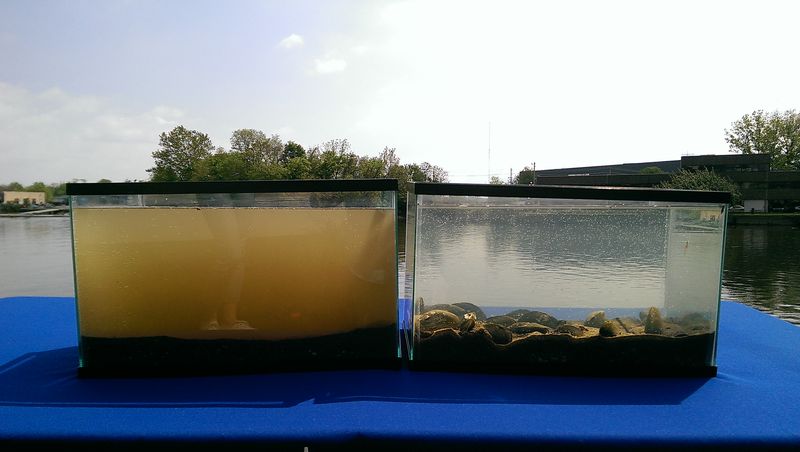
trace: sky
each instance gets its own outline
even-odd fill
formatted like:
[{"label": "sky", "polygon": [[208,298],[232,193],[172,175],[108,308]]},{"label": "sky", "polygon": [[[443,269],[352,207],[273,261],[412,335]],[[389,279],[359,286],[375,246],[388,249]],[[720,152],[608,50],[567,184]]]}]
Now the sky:
[{"label": "sky", "polygon": [[800,14],[800,2],[790,1],[423,1],[43,1],[3,0],[0,4],[0,183],[62,182],[77,179],[145,180],[161,133],[180,125],[208,134],[216,146],[229,147],[231,132],[243,128],[255,128],[310,147],[332,139],[347,138],[358,155],[376,155],[385,147],[394,147],[403,163],[428,161],[447,170],[453,182],[486,182],[490,174],[505,177],[535,163],[537,169],[679,159],[681,155],[727,154],[723,130],[743,115],[761,108],[768,111],[800,109],[800,62],[796,21]]}]

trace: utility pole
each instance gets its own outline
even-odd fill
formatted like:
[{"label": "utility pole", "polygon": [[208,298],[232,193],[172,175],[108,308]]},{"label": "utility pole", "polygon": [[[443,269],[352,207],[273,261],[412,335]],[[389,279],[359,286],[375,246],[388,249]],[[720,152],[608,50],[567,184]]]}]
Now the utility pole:
[{"label": "utility pole", "polygon": [[510,168],[509,171],[509,176],[508,183],[511,184],[513,183],[513,168]]},{"label": "utility pole", "polygon": [[488,146],[487,167],[487,183],[491,183],[491,123],[489,120],[488,129]]}]

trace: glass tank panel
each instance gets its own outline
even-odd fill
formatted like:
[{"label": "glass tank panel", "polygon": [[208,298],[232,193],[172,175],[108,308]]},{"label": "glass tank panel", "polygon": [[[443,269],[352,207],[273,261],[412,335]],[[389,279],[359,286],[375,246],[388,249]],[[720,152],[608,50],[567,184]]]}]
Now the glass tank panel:
[{"label": "glass tank panel", "polygon": [[414,184],[409,195],[406,247],[407,270],[413,289],[413,323],[409,331],[409,357],[414,368],[608,375],[715,375],[715,349],[728,193],[669,190],[443,184]]},{"label": "glass tank panel", "polygon": [[70,184],[75,280],[80,339],[80,366],[83,374],[126,373],[222,373],[285,369],[393,366],[398,364],[396,228],[396,180],[369,180],[365,181],[282,181],[205,183]]}]

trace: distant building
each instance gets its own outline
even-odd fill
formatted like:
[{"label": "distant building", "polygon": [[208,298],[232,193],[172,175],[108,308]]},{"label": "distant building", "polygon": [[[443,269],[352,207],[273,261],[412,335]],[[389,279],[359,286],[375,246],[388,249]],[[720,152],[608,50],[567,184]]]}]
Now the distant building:
[{"label": "distant building", "polygon": [[[791,210],[800,204],[800,171],[771,171],[771,156],[763,154],[729,154],[718,155],[684,156],[680,160],[609,165],[542,170],[536,172],[536,183],[544,185],[628,186],[633,187],[651,187],[669,179],[672,173],[684,169],[708,169],[725,176],[739,187],[742,197],[745,211],[764,212],[770,210]],[[656,167],[662,170],[664,174],[642,174],[641,170],[648,167]]]},{"label": "distant building", "polygon": [[4,191],[0,193],[1,198],[0,202],[7,203],[14,203],[25,204],[26,202],[30,204],[37,204],[42,205],[46,203],[45,192],[33,192],[11,191]]},{"label": "distant building", "polygon": [[771,156],[767,154],[728,154],[726,155],[712,155],[690,156],[683,156],[680,161],[680,167],[683,169],[702,169],[711,170],[717,173],[756,172],[767,172],[771,170]]},{"label": "distant building", "polygon": [[666,173],[678,172],[681,168],[681,160],[672,160],[670,161],[661,161],[637,163],[628,163],[609,165],[579,167],[545,170],[537,170],[537,176],[591,176],[615,174],[616,175],[639,175],[644,168],[655,167]]}]

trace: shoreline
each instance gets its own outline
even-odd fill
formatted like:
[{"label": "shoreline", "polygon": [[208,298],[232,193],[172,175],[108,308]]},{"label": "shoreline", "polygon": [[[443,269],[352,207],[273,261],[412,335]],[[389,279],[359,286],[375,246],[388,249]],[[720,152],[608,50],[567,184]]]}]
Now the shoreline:
[{"label": "shoreline", "polygon": [[42,217],[46,218],[63,217],[68,218],[70,214],[66,213],[64,214],[0,214],[0,218],[33,218]]},{"label": "shoreline", "polygon": [[728,219],[728,226],[736,226],[740,225],[745,226],[800,226],[800,214],[794,213],[730,213]]}]

